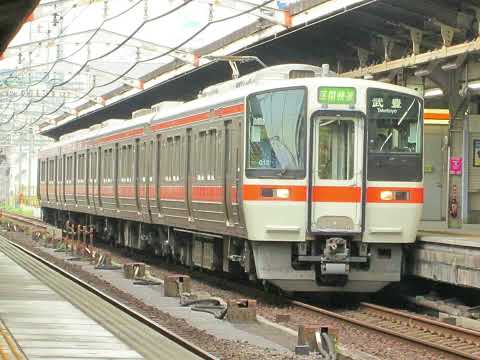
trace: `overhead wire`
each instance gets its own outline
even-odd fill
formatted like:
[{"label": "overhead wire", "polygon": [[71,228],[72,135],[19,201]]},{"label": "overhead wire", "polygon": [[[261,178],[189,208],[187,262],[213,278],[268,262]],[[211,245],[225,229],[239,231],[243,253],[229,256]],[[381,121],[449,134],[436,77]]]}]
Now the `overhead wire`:
[{"label": "overhead wire", "polygon": [[[144,62],[151,61],[160,57],[165,56],[173,51],[177,50],[177,46],[165,53],[155,57],[137,62],[129,69],[121,75],[118,76],[115,80],[105,84],[95,86],[94,88],[105,86],[117,81],[125,75],[139,63]],[[309,27],[338,15],[337,13],[330,16],[304,25],[284,34],[275,37],[275,39],[286,36],[292,33],[296,32],[305,28]],[[31,123],[25,123],[21,128],[32,125],[39,121],[43,116],[47,115],[51,115],[55,113],[59,110],[64,106],[66,102],[64,102],[58,107],[54,111],[47,113],[42,112],[42,114]],[[212,22],[213,23],[221,21],[226,21],[232,18],[240,16],[244,13],[248,13],[262,7],[266,4],[270,3],[272,1],[266,1],[266,2],[246,11],[239,14],[234,15],[230,17],[222,19]],[[378,0],[371,0],[371,1],[356,6],[348,9],[343,9],[343,13],[348,12],[364,6],[377,1]],[[274,40],[270,39],[241,50],[242,51],[253,48],[260,45]],[[205,30],[205,28],[209,25],[208,23],[205,27],[200,29],[199,33]],[[187,39],[186,43],[191,40],[192,39]],[[197,32],[193,37],[198,36]],[[89,93],[94,89],[90,89],[88,93]],[[71,102],[79,101],[77,99]],[[193,70],[188,72],[195,71]],[[80,97],[84,98],[85,96]],[[25,111],[25,109],[21,111]]]},{"label": "overhead wire", "polygon": [[[109,18],[103,20],[101,24],[95,29],[90,37],[78,48],[67,56],[61,58],[57,58],[53,63],[51,67],[44,75],[41,79],[36,82],[32,83],[27,87],[27,91],[32,87],[40,84],[46,80],[50,75],[54,68],[57,64],[70,58],[74,56],[80,52],[84,48],[89,44],[107,22],[111,21],[120,17],[127,13],[144,1],[145,0],[139,0],[132,5],[119,13]],[[9,101],[7,106],[2,112],[8,109],[9,105],[17,102],[26,96],[23,93],[19,98]],[[77,16],[69,25],[75,22],[78,18]],[[94,3],[90,3],[85,9],[86,9]],[[67,30],[67,26],[63,31],[62,34]],[[0,125],[9,122],[0,122]],[[80,16],[84,13],[82,12]]]},{"label": "overhead wire", "polygon": [[[29,92],[29,87],[27,87],[25,91],[22,91],[22,93],[19,98],[18,98],[14,100],[9,99],[9,100],[5,106],[0,111],[0,113],[5,113],[3,112],[7,111],[11,104],[18,102],[21,98],[25,97],[25,94]],[[63,28],[57,36],[60,36],[76,21],[74,20],[68,24]],[[92,3],[89,3],[82,11],[78,17],[75,18],[77,19],[82,16]],[[76,8],[76,4],[73,5],[66,13],[62,15],[64,17],[68,15],[72,10]],[[13,77],[14,72],[10,72],[12,73],[7,77],[1,80],[4,82]],[[38,44],[37,48],[30,52],[32,53],[39,48],[41,47]],[[3,123],[5,122],[0,122],[0,126],[1,125],[5,124]],[[19,72],[17,71],[14,73],[16,74]],[[12,87],[7,87],[10,88]]]},{"label": "overhead wire", "polygon": [[[208,22],[199,29],[193,34],[176,46],[159,55],[143,60],[137,61],[125,71],[113,80],[101,85],[96,85],[90,88],[85,94],[80,97],[68,102],[65,101],[61,104],[53,111],[46,113],[42,112],[42,114],[30,123],[25,123],[21,128],[12,131],[21,130],[27,126],[31,126],[40,120],[44,115],[52,115],[62,108],[65,104],[79,101],[86,97],[96,88],[107,86],[119,80],[126,75],[138,65],[138,64],[152,61],[168,55],[173,52],[176,51],[192,40],[212,25],[222,22],[228,21],[250,13],[272,2],[273,0],[263,1],[262,3],[251,8],[230,16],[225,17],[217,20],[213,20]],[[39,99],[31,102],[21,111],[12,115],[9,121],[16,115],[20,114],[26,111],[31,104],[40,102],[48,96],[48,93]],[[56,87],[64,85],[73,79],[86,65],[82,69],[78,70],[72,77],[62,83],[54,85],[50,90],[50,92]],[[123,43],[126,43],[140,29],[137,29],[134,33],[129,36]],[[185,5],[191,1],[191,0],[182,4]],[[113,49],[108,52],[113,53]],[[154,19],[150,19],[146,21],[151,21]],[[95,57],[92,61],[97,59]],[[105,55],[101,57],[107,56]]]},{"label": "overhead wire", "polygon": [[[78,17],[77,17],[64,27],[57,35],[57,37],[60,37],[71,25],[75,23],[78,18],[82,16],[87,9],[93,4],[89,3],[82,11]],[[27,67],[25,67],[21,69],[17,69],[14,71],[10,71],[10,73],[7,77],[0,79],[0,83],[3,82],[3,83],[8,80],[14,77],[17,77],[18,72],[31,68],[31,66]],[[62,14],[62,17],[65,17],[78,6],[75,4],[64,14]],[[34,50],[30,51],[29,52],[31,56],[36,50],[37,50],[41,48],[42,46],[38,44]],[[38,41],[41,42],[49,39],[48,38],[46,39]],[[30,23],[30,26],[32,26],[32,23]],[[1,76],[3,74],[1,73],[0,73]]]},{"label": "overhead wire", "polygon": [[[58,87],[64,86],[72,80],[85,69],[90,62],[98,60],[107,56],[111,54],[120,48],[133,37],[136,33],[142,29],[144,25],[152,21],[155,21],[167,16],[179,10],[193,1],[194,0],[184,0],[184,2],[179,5],[174,7],[167,11],[155,17],[144,21],[128,36],[119,44],[112,49],[100,56],[87,60],[69,79],[57,84],[54,84],[44,95],[39,98],[35,100],[30,100],[26,105],[22,111],[15,112],[11,115],[9,119],[2,123],[0,125],[8,123],[17,115],[24,113],[32,104],[38,103],[42,101],[47,97],[48,97],[53,90]],[[117,78],[116,81],[125,75],[123,74]]]}]

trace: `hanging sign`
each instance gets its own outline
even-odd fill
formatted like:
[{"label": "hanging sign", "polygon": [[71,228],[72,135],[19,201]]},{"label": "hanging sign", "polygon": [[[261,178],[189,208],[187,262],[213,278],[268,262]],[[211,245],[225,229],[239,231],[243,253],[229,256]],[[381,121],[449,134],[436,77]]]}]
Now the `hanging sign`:
[{"label": "hanging sign", "polygon": [[450,174],[453,175],[461,175],[462,171],[462,167],[463,159],[462,157],[451,157],[450,160]]}]

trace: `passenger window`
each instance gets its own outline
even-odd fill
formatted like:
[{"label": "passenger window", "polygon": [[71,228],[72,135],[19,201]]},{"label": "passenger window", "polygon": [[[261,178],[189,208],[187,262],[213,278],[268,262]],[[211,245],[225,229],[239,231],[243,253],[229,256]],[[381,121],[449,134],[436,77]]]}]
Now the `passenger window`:
[{"label": "passenger window", "polygon": [[103,177],[104,183],[107,183],[108,177],[108,150],[106,149],[104,150],[103,163]]},{"label": "passenger window", "polygon": [[77,168],[78,176],[77,174],[78,181],[79,183],[83,183],[85,178],[85,154],[81,154],[79,155],[78,156],[78,163]]},{"label": "passenger window", "polygon": [[217,164],[217,131],[218,130],[214,129],[209,131],[209,144],[210,148],[209,155],[209,171],[207,175],[207,180],[215,180],[217,173],[216,174]]},{"label": "passenger window", "polygon": [[132,146],[131,144],[127,146],[127,154],[128,154],[127,158],[127,162],[126,171],[127,169],[126,177],[128,182],[132,182],[133,174],[133,144]]},{"label": "passenger window", "polygon": [[146,171],[146,143],[142,142],[139,147],[139,177],[141,182],[145,183],[146,181],[145,175]]},{"label": "passenger window", "polygon": [[48,170],[49,176],[49,182],[53,182],[54,180],[54,160],[52,159],[53,160],[49,160],[49,166]]},{"label": "passenger window", "polygon": [[97,174],[97,154],[95,151],[92,155],[91,172],[91,177],[94,183],[96,182]]},{"label": "passenger window", "polygon": [[199,133],[198,144],[198,150],[197,173],[197,180],[201,181],[206,180],[207,158],[207,131],[203,131]]},{"label": "passenger window", "polygon": [[64,174],[65,160],[65,156],[63,156],[60,161],[59,172],[59,177],[58,181],[63,183],[64,177],[63,179]]},{"label": "passenger window", "polygon": [[180,179],[180,172],[183,154],[182,155],[181,137],[179,136],[175,136],[174,139],[174,152],[173,161],[174,161],[172,169],[173,169],[173,181],[179,181]]},{"label": "passenger window", "polygon": [[317,149],[318,165],[318,175],[320,179],[348,180],[353,178],[354,162],[354,137],[355,129],[353,120],[320,119],[318,122],[318,145]]},{"label": "passenger window", "polygon": [[172,181],[173,179],[173,171],[172,167],[173,163],[173,159],[172,159],[174,154],[173,147],[173,139],[174,138],[170,137],[166,139],[166,146],[167,152],[166,150],[165,167],[165,181]]},{"label": "passenger window", "polygon": [[41,164],[41,182],[44,182],[45,180],[45,161],[42,161]]}]

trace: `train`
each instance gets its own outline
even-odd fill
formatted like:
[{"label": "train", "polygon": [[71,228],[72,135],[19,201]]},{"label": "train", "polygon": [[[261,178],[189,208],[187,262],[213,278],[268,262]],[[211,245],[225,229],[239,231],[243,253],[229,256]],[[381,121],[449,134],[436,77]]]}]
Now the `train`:
[{"label": "train", "polygon": [[423,99],[415,90],[382,82],[336,76],[328,68],[302,64],[284,64],[265,68],[203,89],[194,100],[185,102],[165,101],[133,113],[131,119],[111,119],[64,136],[39,152],[38,196],[44,221],[60,227],[67,222],[95,227],[96,236],[123,247],[138,249],[171,259],[186,266],[233,273],[291,292],[317,293],[321,292],[374,293],[391,283],[400,281],[405,261],[405,249],[415,241],[423,204]]}]

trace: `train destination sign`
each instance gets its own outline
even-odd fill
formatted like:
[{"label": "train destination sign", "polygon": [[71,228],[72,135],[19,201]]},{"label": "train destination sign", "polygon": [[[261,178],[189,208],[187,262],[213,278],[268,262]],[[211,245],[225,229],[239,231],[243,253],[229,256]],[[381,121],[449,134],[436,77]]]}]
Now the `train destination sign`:
[{"label": "train destination sign", "polygon": [[356,101],[356,89],[352,87],[330,87],[320,86],[318,92],[318,100],[320,104],[331,105],[354,105]]},{"label": "train destination sign", "polygon": [[378,118],[391,117],[389,118],[400,119],[405,115],[411,117],[418,117],[418,109],[419,103],[414,96],[390,91],[387,92],[380,89],[369,89],[367,99],[367,110],[369,117]]}]

